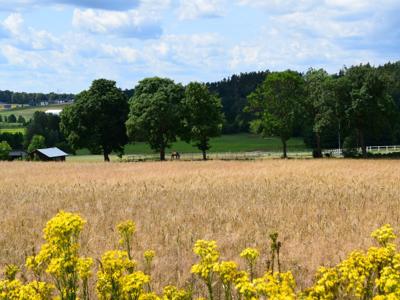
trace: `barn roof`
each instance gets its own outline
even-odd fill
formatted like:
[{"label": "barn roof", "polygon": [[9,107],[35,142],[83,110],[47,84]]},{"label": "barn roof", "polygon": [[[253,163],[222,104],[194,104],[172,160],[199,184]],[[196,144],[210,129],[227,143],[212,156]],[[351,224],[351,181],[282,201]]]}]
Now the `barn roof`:
[{"label": "barn roof", "polygon": [[46,156],[50,158],[54,158],[59,157],[68,156],[68,154],[59,149],[55,147],[51,148],[39,149],[35,150]]}]

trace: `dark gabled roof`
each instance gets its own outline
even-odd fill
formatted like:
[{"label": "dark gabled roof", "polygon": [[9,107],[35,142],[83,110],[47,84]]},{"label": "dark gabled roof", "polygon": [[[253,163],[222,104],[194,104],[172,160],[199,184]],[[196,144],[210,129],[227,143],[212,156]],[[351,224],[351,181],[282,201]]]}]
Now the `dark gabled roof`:
[{"label": "dark gabled roof", "polygon": [[68,154],[59,149],[55,147],[52,148],[38,149],[36,151],[44,155],[49,158],[54,158],[59,157],[68,156]]}]

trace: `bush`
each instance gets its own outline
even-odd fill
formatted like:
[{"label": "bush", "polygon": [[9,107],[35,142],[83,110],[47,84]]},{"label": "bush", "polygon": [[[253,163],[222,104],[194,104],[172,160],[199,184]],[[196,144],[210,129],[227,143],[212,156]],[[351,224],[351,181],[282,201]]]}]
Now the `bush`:
[{"label": "bush", "polygon": [[15,115],[13,114],[12,114],[8,116],[7,121],[9,123],[16,123],[17,121],[17,119]]},{"label": "bush", "polygon": [[357,157],[359,156],[359,152],[357,148],[357,140],[354,134],[352,134],[344,139],[343,146],[343,156],[347,158],[352,158]]},{"label": "bush", "polygon": [[0,160],[8,160],[9,156],[9,153],[12,149],[9,144],[5,141],[1,141],[3,142],[0,142]]},{"label": "bush", "polygon": [[28,152],[32,152],[38,149],[41,149],[46,147],[45,139],[43,136],[39,135],[34,135],[31,142],[28,147]]}]

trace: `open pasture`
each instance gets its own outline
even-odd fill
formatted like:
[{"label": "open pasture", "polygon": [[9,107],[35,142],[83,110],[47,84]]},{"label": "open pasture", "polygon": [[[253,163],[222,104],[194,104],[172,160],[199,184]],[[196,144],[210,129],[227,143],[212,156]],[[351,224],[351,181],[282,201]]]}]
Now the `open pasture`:
[{"label": "open pasture", "polygon": [[60,209],[79,213],[87,220],[82,237],[82,253],[99,258],[103,251],[118,248],[118,237],[114,226],[121,221],[131,219],[137,223],[134,245],[134,257],[140,260],[145,249],[154,249],[156,254],[153,282],[164,285],[170,283],[183,285],[190,277],[190,267],[196,260],[191,248],[197,239],[216,239],[223,258],[240,261],[239,252],[246,247],[257,247],[264,258],[260,260],[257,269],[260,274],[265,267],[269,233],[277,230],[283,243],[281,256],[284,270],[292,270],[299,285],[303,287],[309,284],[318,266],[334,264],[344,258],[351,250],[370,247],[373,243],[369,233],[383,224],[391,223],[398,232],[400,215],[400,161],[377,161],[333,160],[275,160],[244,162],[225,162],[219,161],[205,162],[127,163],[27,163],[23,162],[1,163],[0,191],[0,269],[8,263],[23,264],[25,258],[42,243],[42,228]]}]

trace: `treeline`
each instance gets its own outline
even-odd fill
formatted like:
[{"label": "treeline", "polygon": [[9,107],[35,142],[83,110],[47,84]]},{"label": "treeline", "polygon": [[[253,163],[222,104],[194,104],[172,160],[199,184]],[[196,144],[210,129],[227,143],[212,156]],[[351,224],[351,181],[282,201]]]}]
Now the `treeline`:
[{"label": "treeline", "polygon": [[361,148],[362,156],[367,156],[366,145],[373,145],[398,143],[400,139],[400,122],[399,75],[400,63],[395,63],[376,68],[369,65],[360,65],[342,69],[338,74],[330,75],[323,69],[317,70],[311,69],[304,74],[292,71],[276,72],[268,74],[265,80],[248,98],[249,102],[246,110],[255,114],[255,118],[251,123],[252,131],[269,136],[273,135],[281,138],[283,147],[283,156],[286,157],[286,143],[300,127],[307,144],[313,148],[315,157],[321,157],[323,148],[344,147],[345,155],[358,156],[358,148]]},{"label": "treeline", "polygon": [[18,116],[18,118],[15,114],[11,114],[8,116],[4,116],[0,115],[0,123],[7,123],[14,124],[16,123],[24,125],[26,124],[26,119],[21,115]]},{"label": "treeline", "polygon": [[52,103],[58,101],[68,102],[74,100],[74,94],[68,94],[64,93],[60,94],[56,93],[34,93],[18,92],[14,92],[7,90],[3,91],[0,91],[0,102],[11,104],[15,104],[28,105],[35,106],[40,105],[41,102],[47,102]]}]

